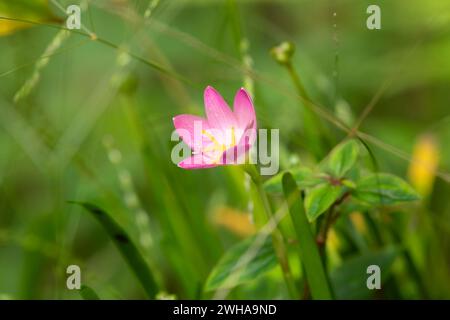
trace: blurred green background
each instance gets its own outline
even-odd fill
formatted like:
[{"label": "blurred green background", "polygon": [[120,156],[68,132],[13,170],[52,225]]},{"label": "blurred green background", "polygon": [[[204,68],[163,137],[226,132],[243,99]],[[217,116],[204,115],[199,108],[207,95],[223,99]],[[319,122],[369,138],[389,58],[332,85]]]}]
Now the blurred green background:
[{"label": "blurred green background", "polygon": [[[94,289],[100,297],[116,299],[145,298],[144,291],[100,224],[82,208],[66,201],[88,201],[106,210],[130,235],[153,272],[161,291],[159,297],[211,299],[215,293],[204,289],[206,279],[222,254],[234,244],[256,232],[251,220],[249,182],[238,167],[226,167],[185,172],[170,161],[172,117],[183,112],[203,115],[203,88],[212,84],[230,103],[238,87],[252,83],[259,128],[280,128],[281,169],[316,161],[305,139],[296,91],[287,71],[270,56],[270,48],[289,40],[297,47],[292,62],[312,100],[351,127],[375,96],[376,102],[361,125],[380,171],[393,173],[409,181],[423,196],[419,203],[352,213],[341,217],[342,227],[333,229],[327,249],[331,258],[330,273],[354,257],[362,257],[394,244],[405,249],[409,254],[394,256],[382,271],[389,275],[383,282],[383,290],[375,293],[353,290],[346,278],[339,284],[343,298],[450,298],[450,150],[445,147],[450,138],[450,1],[306,0],[302,1],[114,0],[81,1],[82,34],[57,29],[65,25],[63,9],[75,1],[0,0],[0,16],[38,22],[33,24],[0,19],[0,293],[2,299],[80,299],[79,292],[66,289],[66,267],[72,264],[80,265],[83,283]],[[226,297],[241,299],[280,299],[288,297],[277,267],[232,289]],[[372,3],[381,7],[381,30],[366,29],[367,7]],[[338,144],[347,134],[319,116]],[[292,260],[293,273],[301,279],[300,266]],[[375,221],[380,234],[374,235],[367,221]],[[414,159],[429,163],[425,170]],[[347,265],[349,276],[359,272]],[[288,250],[296,252],[295,240]],[[93,32],[97,39],[84,35]]]}]

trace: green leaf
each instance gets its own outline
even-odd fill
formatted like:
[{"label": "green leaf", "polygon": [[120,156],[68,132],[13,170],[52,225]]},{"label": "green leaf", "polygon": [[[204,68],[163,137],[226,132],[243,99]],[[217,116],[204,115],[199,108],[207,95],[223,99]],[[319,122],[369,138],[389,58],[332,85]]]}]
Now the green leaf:
[{"label": "green leaf", "polygon": [[354,197],[364,203],[371,205],[387,205],[396,204],[402,202],[418,200],[419,196],[418,194],[410,185],[400,178],[390,174],[382,173],[371,174],[359,180],[356,185],[356,188],[353,194]]},{"label": "green leaf", "polygon": [[273,193],[283,193],[282,179],[283,175],[287,172],[291,173],[298,186],[301,188],[305,188],[312,187],[324,181],[324,180],[319,177],[315,176],[314,172],[310,168],[304,167],[300,167],[292,169],[280,173],[269,179],[264,183],[264,188],[266,192]]},{"label": "green leaf", "polygon": [[88,211],[99,221],[114,243],[138,279],[146,292],[150,298],[154,298],[158,292],[158,288],[153,275],[144,259],[139,252],[137,248],[125,231],[110,217],[108,213],[93,204],[87,203],[71,202],[82,206]]},{"label": "green leaf", "polygon": [[283,178],[283,186],[285,197],[289,207],[289,212],[294,225],[299,243],[300,256],[305,270],[307,279],[313,299],[333,299],[328,281],[320,256],[310,225],[306,217],[300,192],[292,176],[288,173],[286,173]]},{"label": "green leaf", "polygon": [[230,248],[222,257],[210,273],[205,286],[206,291],[215,290],[221,288],[231,288],[243,283],[254,279],[258,276],[267,272],[277,265],[277,259],[272,244],[271,237],[266,237],[252,259],[246,261],[241,258],[252,250],[255,241],[260,241],[257,235],[246,239]]},{"label": "green leaf", "polygon": [[392,265],[400,251],[394,247],[389,247],[377,252],[369,252],[362,255],[350,258],[337,268],[332,271],[330,276],[334,291],[337,299],[365,299],[370,298],[374,291],[367,288],[367,278],[371,275],[367,273],[367,267],[371,265],[376,265],[380,267],[381,271],[381,285],[387,279]]},{"label": "green leaf", "polygon": [[324,183],[315,187],[311,189],[306,192],[305,203],[305,207],[308,220],[312,222],[316,219],[330,207],[343,193],[344,187],[337,185],[332,185],[328,183]]},{"label": "green leaf", "polygon": [[96,293],[93,289],[85,285],[82,285],[80,290],[80,294],[84,300],[100,300],[99,296]]},{"label": "green leaf", "polygon": [[328,156],[322,166],[325,171],[335,178],[340,178],[344,176],[355,164],[359,154],[359,147],[358,143],[354,140],[349,140],[335,147]]}]

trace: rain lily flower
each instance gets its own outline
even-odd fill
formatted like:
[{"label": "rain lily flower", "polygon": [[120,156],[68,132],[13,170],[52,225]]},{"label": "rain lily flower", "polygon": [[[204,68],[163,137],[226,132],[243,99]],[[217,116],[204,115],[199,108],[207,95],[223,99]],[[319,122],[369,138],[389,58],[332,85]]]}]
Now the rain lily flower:
[{"label": "rain lily flower", "polygon": [[208,168],[223,165],[236,164],[240,164],[244,163],[246,154],[253,144],[256,139],[256,116],[252,101],[248,93],[242,87],[235,95],[233,110],[230,109],[228,105],[219,93],[213,88],[209,86],[204,90],[204,99],[206,119],[198,116],[186,114],[179,115],[173,118],[174,125],[177,132],[181,138],[192,150],[192,156],[178,163],[179,167],[186,169]]}]

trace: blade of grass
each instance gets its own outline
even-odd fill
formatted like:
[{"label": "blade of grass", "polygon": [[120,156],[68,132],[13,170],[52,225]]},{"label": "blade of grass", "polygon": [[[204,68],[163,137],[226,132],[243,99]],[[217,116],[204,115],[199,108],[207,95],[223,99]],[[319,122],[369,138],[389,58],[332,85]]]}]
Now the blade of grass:
[{"label": "blade of grass", "polygon": [[[196,265],[191,267],[193,272],[202,278],[207,275],[208,270],[204,268],[208,263],[205,254],[209,253],[213,253],[218,249],[216,241],[210,241],[204,246],[212,248],[202,251],[197,250],[199,244],[202,240],[201,236],[208,234],[213,235],[205,228],[197,229],[198,225],[195,220],[198,215],[188,208],[193,206],[185,196],[183,191],[177,183],[171,183],[179,180],[174,171],[173,168],[166,166],[165,159],[158,156],[169,152],[165,145],[160,143],[164,139],[158,135],[161,134],[150,127],[146,127],[142,120],[146,116],[139,112],[132,101],[127,98],[124,100],[127,116],[136,134],[136,140],[139,146],[144,166],[148,175],[149,186],[156,192],[156,190],[164,190],[162,193],[164,196],[153,199],[159,202],[158,206],[162,206],[168,213],[159,215],[160,221],[167,223],[166,226],[172,230],[173,236],[179,244],[185,254],[184,259],[187,261],[196,261]],[[154,169],[154,167],[161,168],[157,173]],[[187,271],[187,264],[184,268],[185,275]],[[181,255],[179,251],[177,255]]]},{"label": "blade of grass", "polygon": [[286,173],[283,177],[283,191],[288,204],[289,210],[297,235],[299,241],[300,255],[306,272],[306,276],[311,292],[313,299],[332,299],[332,295],[330,287],[319,253],[317,246],[310,228],[310,226],[305,213],[303,203],[299,189],[298,189],[295,181],[290,173]]},{"label": "blade of grass", "polygon": [[27,97],[33,90],[37,86],[39,81],[41,77],[41,71],[47,66],[50,61],[50,58],[43,58],[41,57],[49,56],[60,48],[64,42],[68,39],[71,34],[65,30],[60,30],[54,37],[45,49],[44,53],[42,54],[40,59],[36,62],[33,73],[31,75],[24,83],[15,94],[13,99],[15,103]]},{"label": "blade of grass", "polygon": [[52,24],[41,23],[24,19],[11,18],[0,16],[0,20],[13,21],[21,22],[36,25],[68,31],[68,32],[78,34],[78,35],[90,38],[91,40],[102,44],[118,51],[128,54],[132,58],[144,64],[161,73],[194,87],[199,87],[199,85],[193,82],[187,78],[173,71],[167,69],[163,66],[153,61],[148,60],[144,58],[126,50],[121,46],[100,37],[95,34],[91,33],[87,33],[74,29],[69,29],[58,25]]},{"label": "blade of grass", "polygon": [[82,285],[80,290],[79,292],[81,296],[84,300],[100,300],[100,299],[96,292],[91,288],[85,285]]},{"label": "blade of grass", "polygon": [[135,274],[149,297],[154,298],[158,292],[158,287],[151,271],[135,245],[123,229],[111,218],[109,214],[100,208],[92,204],[84,202],[71,202],[70,203],[78,204],[91,213],[100,223],[111,238],[118,249]]}]

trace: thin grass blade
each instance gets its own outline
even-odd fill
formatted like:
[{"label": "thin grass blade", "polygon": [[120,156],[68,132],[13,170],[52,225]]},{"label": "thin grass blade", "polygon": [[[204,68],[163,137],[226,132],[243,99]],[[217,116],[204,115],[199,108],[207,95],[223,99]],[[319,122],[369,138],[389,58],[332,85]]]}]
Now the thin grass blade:
[{"label": "thin grass blade", "polygon": [[118,249],[140,282],[149,297],[154,299],[159,290],[154,277],[146,262],[139,252],[137,248],[125,231],[112,219],[109,214],[100,208],[92,204],[83,202],[71,202],[80,205],[92,214],[100,223],[111,238]]},{"label": "thin grass blade", "polygon": [[285,197],[289,207],[289,212],[295,228],[299,242],[300,253],[301,259],[305,269],[307,281],[309,285],[313,299],[332,299],[332,295],[328,279],[325,272],[314,237],[307,219],[301,195],[295,181],[290,173],[286,173],[283,177],[283,189]]}]

